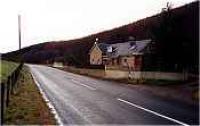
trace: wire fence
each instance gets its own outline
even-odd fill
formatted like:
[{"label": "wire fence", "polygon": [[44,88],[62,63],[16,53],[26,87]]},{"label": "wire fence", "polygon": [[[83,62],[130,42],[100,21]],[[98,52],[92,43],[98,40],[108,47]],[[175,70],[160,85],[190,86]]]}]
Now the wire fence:
[{"label": "wire fence", "polygon": [[2,82],[1,83],[1,105],[0,103],[1,107],[1,119],[0,117],[1,125],[5,124],[4,123],[5,111],[9,104],[10,99],[10,95],[13,95],[15,90],[19,85],[16,85],[20,83],[17,83],[17,80],[20,74],[20,72],[23,66],[23,63],[19,63],[21,64],[7,77],[6,81]]}]

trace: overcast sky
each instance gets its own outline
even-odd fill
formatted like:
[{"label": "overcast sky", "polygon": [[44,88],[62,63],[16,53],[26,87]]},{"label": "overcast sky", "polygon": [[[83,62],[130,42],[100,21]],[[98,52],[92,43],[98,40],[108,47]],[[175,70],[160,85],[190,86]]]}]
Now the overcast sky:
[{"label": "overcast sky", "polygon": [[66,40],[78,38],[109,29],[130,23],[138,20],[161,12],[161,8],[165,7],[167,2],[168,1],[171,3],[173,8],[179,6],[192,2],[193,0],[0,0],[0,16],[1,14],[0,23],[0,52],[3,53],[13,51],[18,49],[18,36],[17,15],[20,14],[22,19],[22,48],[30,45],[47,41],[62,40]]}]

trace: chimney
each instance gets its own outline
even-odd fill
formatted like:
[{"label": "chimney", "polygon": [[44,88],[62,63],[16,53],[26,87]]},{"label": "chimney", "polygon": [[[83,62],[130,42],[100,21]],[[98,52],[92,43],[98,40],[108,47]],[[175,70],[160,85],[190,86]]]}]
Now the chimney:
[{"label": "chimney", "polygon": [[97,38],[96,37],[95,46],[97,44],[99,39]]}]

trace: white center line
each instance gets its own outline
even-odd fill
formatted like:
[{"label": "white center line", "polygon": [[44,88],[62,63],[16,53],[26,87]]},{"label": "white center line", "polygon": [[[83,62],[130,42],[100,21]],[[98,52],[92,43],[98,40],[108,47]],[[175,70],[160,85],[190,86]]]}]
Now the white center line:
[{"label": "white center line", "polygon": [[174,122],[185,126],[189,126],[189,125],[185,123],[172,118],[166,116],[151,110],[144,108],[143,107],[130,102],[119,98],[117,98],[117,100],[125,103],[137,108],[141,109],[145,111],[153,114],[158,116],[169,120]]},{"label": "white center line", "polygon": [[82,83],[73,79],[71,79],[72,81],[73,82],[79,85],[86,87],[91,90],[96,90],[96,89],[92,87]]}]

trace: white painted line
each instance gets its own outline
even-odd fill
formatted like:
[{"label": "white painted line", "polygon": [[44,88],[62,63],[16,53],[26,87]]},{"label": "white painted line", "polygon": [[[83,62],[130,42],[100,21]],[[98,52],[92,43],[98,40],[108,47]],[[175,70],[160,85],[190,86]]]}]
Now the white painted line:
[{"label": "white painted line", "polygon": [[40,93],[41,93],[44,100],[49,108],[51,112],[54,116],[59,126],[60,125],[64,125],[62,122],[60,117],[59,117],[58,113],[53,105],[54,104],[51,104],[50,100],[49,100],[41,87],[39,83],[35,77],[32,73],[31,71],[32,78],[33,76],[34,81],[39,89]]},{"label": "white painted line", "polygon": [[96,90],[96,89],[92,87],[82,83],[73,79],[71,79],[71,81],[79,85],[86,87],[91,90]]},{"label": "white painted line", "polygon": [[143,107],[130,102],[119,98],[116,99],[118,100],[125,103],[137,108],[141,109],[145,111],[153,114],[163,118],[167,119],[171,121],[179,124],[185,126],[189,126],[189,125],[185,123],[172,118],[166,116],[151,110],[144,108]]}]

